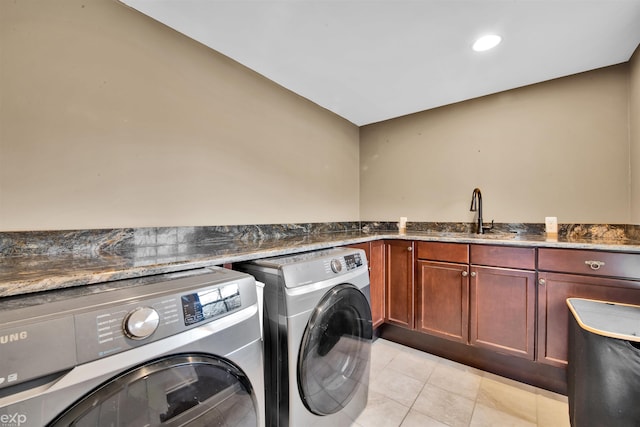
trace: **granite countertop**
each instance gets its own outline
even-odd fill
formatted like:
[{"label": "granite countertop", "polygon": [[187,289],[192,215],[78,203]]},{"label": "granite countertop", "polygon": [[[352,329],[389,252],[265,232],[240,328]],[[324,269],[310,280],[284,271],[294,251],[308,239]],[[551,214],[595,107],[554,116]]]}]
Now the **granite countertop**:
[{"label": "granite countertop", "polygon": [[186,244],[164,244],[160,242],[142,247],[131,246],[107,251],[77,251],[70,253],[38,254],[3,256],[0,260],[0,297],[4,297],[155,275],[262,258],[359,243],[381,239],[397,239],[537,247],[547,247],[602,250],[640,253],[640,241],[625,239],[561,238],[548,240],[543,234],[493,233],[478,235],[469,233],[449,232],[410,231],[405,234],[388,231],[367,232],[354,230],[350,231],[268,237],[257,239],[239,239]]}]

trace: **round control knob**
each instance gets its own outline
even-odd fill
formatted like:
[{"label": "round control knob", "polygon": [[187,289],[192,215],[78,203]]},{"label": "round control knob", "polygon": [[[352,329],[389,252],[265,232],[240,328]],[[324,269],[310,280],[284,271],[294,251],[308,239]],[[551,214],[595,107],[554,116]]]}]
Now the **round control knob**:
[{"label": "round control knob", "polygon": [[342,268],[342,265],[339,259],[333,259],[331,262],[331,268],[334,273],[338,273],[341,272]]},{"label": "round control knob", "polygon": [[127,315],[124,320],[123,328],[126,335],[131,339],[140,340],[144,339],[152,335],[158,328],[160,318],[158,313],[154,308],[148,307],[138,307]]}]

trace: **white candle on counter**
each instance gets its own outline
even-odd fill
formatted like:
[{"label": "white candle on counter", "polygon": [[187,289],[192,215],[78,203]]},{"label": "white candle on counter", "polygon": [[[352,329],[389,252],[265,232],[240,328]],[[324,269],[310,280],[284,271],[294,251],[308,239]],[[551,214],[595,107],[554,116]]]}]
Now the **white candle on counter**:
[{"label": "white candle on counter", "polygon": [[406,229],[407,217],[400,217],[399,226],[399,232],[402,234],[406,233]]}]

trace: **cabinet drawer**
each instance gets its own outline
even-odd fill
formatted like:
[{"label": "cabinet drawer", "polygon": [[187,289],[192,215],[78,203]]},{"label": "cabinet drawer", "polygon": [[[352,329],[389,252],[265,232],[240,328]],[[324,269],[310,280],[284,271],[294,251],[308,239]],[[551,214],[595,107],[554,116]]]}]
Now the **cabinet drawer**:
[{"label": "cabinet drawer", "polygon": [[540,248],[539,253],[538,266],[539,270],[601,276],[640,279],[640,254],[633,254],[586,250],[562,249]]},{"label": "cabinet drawer", "polygon": [[504,246],[480,245],[471,245],[470,252],[471,264],[489,266],[534,270],[535,268],[535,248],[510,247]]},{"label": "cabinet drawer", "polygon": [[468,264],[469,258],[468,244],[440,242],[417,242],[417,255],[418,259],[422,259],[447,262],[462,263]]}]

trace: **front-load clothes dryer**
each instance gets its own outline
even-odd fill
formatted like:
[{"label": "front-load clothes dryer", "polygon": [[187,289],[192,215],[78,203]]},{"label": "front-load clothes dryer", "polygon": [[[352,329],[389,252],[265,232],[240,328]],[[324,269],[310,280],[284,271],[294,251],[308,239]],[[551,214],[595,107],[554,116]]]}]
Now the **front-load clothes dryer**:
[{"label": "front-load clothes dryer", "polygon": [[357,249],[336,248],[332,249],[265,259],[239,264],[236,268],[249,273],[264,284],[264,325],[267,425],[273,427],[328,426],[333,427],[350,426],[367,405],[372,329],[368,267],[364,251]]},{"label": "front-load clothes dryer", "polygon": [[184,272],[75,288],[0,300],[0,424],[14,427],[43,426],[194,426],[260,427],[264,425],[264,399],[262,343],[254,277],[239,272],[213,267]]}]

